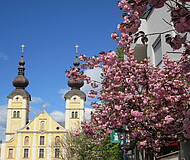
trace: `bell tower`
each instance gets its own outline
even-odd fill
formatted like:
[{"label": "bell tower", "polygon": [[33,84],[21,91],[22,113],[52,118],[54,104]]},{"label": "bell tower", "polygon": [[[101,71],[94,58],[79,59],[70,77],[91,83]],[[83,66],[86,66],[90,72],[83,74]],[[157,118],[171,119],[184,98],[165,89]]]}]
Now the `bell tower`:
[{"label": "bell tower", "polygon": [[14,134],[19,129],[23,127],[28,123],[29,119],[29,102],[31,101],[31,97],[30,94],[24,89],[28,86],[29,82],[28,79],[24,76],[25,66],[24,68],[25,63],[24,58],[24,45],[21,45],[22,53],[21,59],[20,59],[19,63],[18,72],[18,76],[14,79],[12,83],[15,88],[8,96],[8,103],[7,114],[6,133],[6,140],[7,140],[11,139]]},{"label": "bell tower", "polygon": [[[81,128],[81,124],[84,120],[84,107],[86,99],[86,96],[84,92],[79,89],[84,85],[84,82],[81,80],[75,80],[73,79],[68,81],[68,86],[72,89],[66,93],[64,97],[66,102],[66,109],[65,114],[66,112],[65,119],[65,128],[68,130],[77,130]],[[76,59],[73,64],[76,69],[77,67],[78,71],[80,70],[79,67],[80,64],[78,60],[78,45],[76,45]]]}]

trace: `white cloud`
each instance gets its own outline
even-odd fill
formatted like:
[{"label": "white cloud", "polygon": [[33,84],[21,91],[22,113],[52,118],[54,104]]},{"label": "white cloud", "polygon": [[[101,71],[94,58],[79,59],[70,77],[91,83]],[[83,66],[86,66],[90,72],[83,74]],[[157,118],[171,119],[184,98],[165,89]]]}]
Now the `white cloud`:
[{"label": "white cloud", "polygon": [[[84,73],[85,74],[90,77],[92,77],[90,78],[94,81],[101,82],[102,78],[101,80],[101,71],[102,71],[100,67],[97,67],[99,68],[85,70]],[[90,84],[88,84],[85,82],[84,86],[80,89],[87,94],[89,93],[89,91],[93,89]],[[101,85],[98,84],[100,83],[96,83],[100,86],[99,87],[95,89],[98,90],[101,88]]]},{"label": "white cloud", "polygon": [[42,108],[45,108],[51,106],[51,104],[47,103],[46,103],[42,105]]},{"label": "white cloud", "polygon": [[43,99],[39,97],[34,97],[30,98],[32,99],[31,103],[36,103],[34,104],[38,103],[42,103],[43,101]]},{"label": "white cloud", "polygon": [[91,118],[91,112],[95,110],[91,108],[85,108],[85,120],[90,120]]},{"label": "white cloud", "polygon": [[61,94],[62,99],[64,99],[64,95],[69,91],[69,88],[63,88],[65,89],[60,89],[58,93]]},{"label": "white cloud", "polygon": [[50,114],[57,122],[61,122],[65,121],[65,113],[58,111],[54,111],[51,113]]},{"label": "white cloud", "polygon": [[3,138],[5,134],[6,127],[7,113],[7,107],[5,106],[0,106],[0,111],[1,109],[0,116],[0,137]]}]

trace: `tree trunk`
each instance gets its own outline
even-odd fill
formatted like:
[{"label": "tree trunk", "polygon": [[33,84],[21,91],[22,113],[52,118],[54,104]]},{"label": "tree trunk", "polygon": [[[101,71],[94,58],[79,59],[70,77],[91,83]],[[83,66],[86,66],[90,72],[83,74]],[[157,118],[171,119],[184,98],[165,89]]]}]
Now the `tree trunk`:
[{"label": "tree trunk", "polygon": [[184,156],[185,160],[190,160],[190,139],[185,142],[181,142],[182,155],[182,159]]}]

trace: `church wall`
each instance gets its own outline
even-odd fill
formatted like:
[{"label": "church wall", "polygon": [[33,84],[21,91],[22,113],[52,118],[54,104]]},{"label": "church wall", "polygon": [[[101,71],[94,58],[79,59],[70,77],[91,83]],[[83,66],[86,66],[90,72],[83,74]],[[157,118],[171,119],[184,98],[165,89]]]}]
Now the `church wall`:
[{"label": "church wall", "polygon": [[[13,134],[18,130],[25,126],[28,119],[28,115],[29,109],[28,111],[29,105],[28,107],[27,99],[25,99],[21,96],[18,95],[13,98],[14,99],[9,99],[8,104],[7,122],[6,131],[7,134],[6,139],[7,141],[12,138]],[[16,113],[20,112],[19,113],[19,114]],[[16,114],[13,113],[15,112]]]},{"label": "church wall", "polygon": [[[52,117],[48,115],[46,111],[42,111],[37,117],[22,129],[18,131],[17,132],[14,136],[12,140],[12,141],[6,143],[5,157],[1,159],[4,160],[38,160],[36,159],[45,160],[57,160],[60,158],[55,158],[55,148],[57,147],[55,144],[55,140],[58,135],[61,139],[66,132],[64,128],[57,123]],[[8,155],[9,149],[13,149],[13,158],[8,158]],[[39,155],[40,149],[44,149],[44,158],[39,158]],[[24,149],[28,149],[28,158],[24,158]],[[40,144],[40,137],[43,136],[44,138],[44,144]],[[41,126],[41,121],[45,121],[45,127]],[[28,137],[28,143],[25,144],[25,138]]]},{"label": "church wall", "polygon": [[[59,136],[61,140],[65,132],[57,132],[52,133],[35,133],[37,134],[31,133],[20,133],[16,134],[16,137],[14,137],[14,141],[10,142],[6,144],[6,154],[5,159],[16,160],[35,160],[39,158],[39,151],[40,149],[44,149],[45,152],[43,153],[45,154],[44,158],[40,158],[40,160],[57,160],[60,158],[55,158],[55,148],[59,148],[57,147],[59,146],[55,145],[55,139],[58,135]],[[29,154],[28,158],[24,158],[24,149],[29,149]],[[8,155],[9,149],[13,149],[13,158],[8,158]],[[44,136],[45,141],[44,145],[40,145],[40,136]],[[24,140],[27,135],[29,138],[29,144],[24,144]]]},{"label": "church wall", "polygon": [[[83,85],[83,83],[79,83],[80,88],[75,88],[75,92],[70,92],[71,93],[66,102],[66,110],[65,129],[62,124],[57,122],[44,110],[31,121],[28,124],[29,114],[29,104],[31,97],[29,93],[24,89],[28,86],[29,82],[24,75],[24,66],[25,62],[22,56],[19,65],[19,70],[18,75],[13,81],[13,86],[16,88],[9,94],[8,105],[7,119],[6,134],[6,141],[2,145],[1,160],[58,160],[61,158],[55,158],[55,149],[58,149],[60,147],[56,143],[58,138],[62,141],[65,134],[71,129],[79,129],[82,121],[84,121],[84,103],[85,95],[80,89]],[[75,117],[72,117],[74,111]],[[71,84],[71,91],[73,88]],[[24,53],[22,49],[22,55]],[[82,98],[80,97],[82,94]]]},{"label": "church wall", "polygon": [[[75,95],[74,96],[70,98],[72,99],[67,99],[66,102],[66,118],[65,123],[66,121],[65,127],[66,129],[73,130],[80,129],[81,123],[82,122],[84,121],[84,100],[79,97]],[[77,117],[75,114],[77,111]]]}]

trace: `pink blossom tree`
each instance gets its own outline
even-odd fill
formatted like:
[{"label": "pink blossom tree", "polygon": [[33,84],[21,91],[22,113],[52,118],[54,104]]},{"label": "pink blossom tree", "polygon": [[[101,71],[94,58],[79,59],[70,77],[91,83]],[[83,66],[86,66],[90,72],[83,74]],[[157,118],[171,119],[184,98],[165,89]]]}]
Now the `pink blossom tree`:
[{"label": "pink blossom tree", "polygon": [[[190,14],[188,0],[121,0],[118,4],[124,14],[122,23],[118,25],[118,29],[119,33],[114,32],[111,36],[117,43],[119,47],[118,51],[102,52],[97,56],[88,58],[84,55],[80,56],[80,60],[85,62],[80,67],[84,69],[92,69],[98,67],[102,67],[102,77],[103,79],[101,83],[102,87],[100,92],[93,90],[89,93],[89,97],[94,98],[96,95],[102,103],[93,103],[92,106],[95,110],[92,115],[91,122],[87,122],[82,125],[87,136],[97,137],[101,140],[113,130],[122,129],[125,125],[128,138],[137,146],[143,149],[152,150],[156,153],[160,151],[160,148],[168,143],[168,140],[177,140],[181,139],[186,140],[190,140],[190,88],[189,83],[190,77],[189,66],[190,43],[187,39],[190,29]],[[143,32],[139,32],[139,28],[141,24],[140,18],[147,9],[147,5],[150,5],[154,8],[160,8],[164,6],[168,6],[175,32],[177,33],[175,37],[169,34],[166,35],[166,42],[175,50],[182,48],[181,57],[178,61],[172,61],[166,54],[163,59],[164,66],[162,68],[151,66],[148,59],[138,62],[134,56],[134,52],[131,48],[131,44],[135,42],[140,37],[144,43],[148,41],[148,36]],[[75,68],[70,70],[67,74],[67,77],[76,80],[85,80],[92,85],[93,88],[97,88],[98,84],[82,73]],[[182,37],[179,33],[185,33]]]}]

